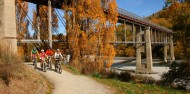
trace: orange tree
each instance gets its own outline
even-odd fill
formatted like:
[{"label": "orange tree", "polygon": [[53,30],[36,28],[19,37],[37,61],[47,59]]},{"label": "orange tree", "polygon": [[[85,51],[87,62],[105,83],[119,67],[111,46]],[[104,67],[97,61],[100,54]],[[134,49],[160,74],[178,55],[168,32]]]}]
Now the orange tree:
[{"label": "orange tree", "polygon": [[189,58],[190,50],[190,42],[189,44],[190,34],[189,30],[190,24],[190,15],[190,4],[189,0],[167,0],[165,1],[169,3],[169,6],[165,7],[164,10],[161,11],[155,14],[150,17],[152,21],[153,21],[159,24],[167,27],[171,29],[175,32],[174,35],[174,42],[176,42],[175,51],[176,56],[174,56],[178,59],[184,59]]},{"label": "orange tree", "polygon": [[[18,40],[23,39],[30,38],[30,35],[28,30],[29,22],[30,21],[26,20],[26,16],[28,12],[27,9],[28,11],[28,3],[26,2],[22,2],[21,0],[17,0],[16,5],[16,28],[17,36]],[[19,45],[18,48],[18,55],[21,57],[23,57],[25,52],[28,50],[24,49],[25,47],[26,49],[26,44],[22,44],[24,45]]]},{"label": "orange tree", "polygon": [[[86,73],[90,73],[95,71],[100,72],[104,67],[108,68],[112,65],[114,56],[115,54],[114,47],[109,43],[114,40],[114,34],[115,26],[117,22],[117,8],[116,1],[114,0],[109,0],[105,2],[104,0],[76,0],[78,1],[72,0],[65,0],[62,7],[64,11],[64,17],[66,20],[66,28],[68,40],[68,43],[71,56],[71,60],[70,64],[75,67],[79,69],[81,72]],[[106,6],[101,6],[104,5]]]},{"label": "orange tree", "polygon": [[[47,40],[49,35],[48,34],[48,7],[46,6],[39,6],[39,11],[38,9],[39,13],[39,17],[40,21],[39,25],[40,29],[40,38],[43,40]],[[57,32],[55,31],[58,27],[58,18],[55,12],[55,10],[53,7],[51,11],[52,11],[52,32]],[[37,37],[37,33],[36,29],[37,31],[37,25],[36,27],[37,23],[37,13],[34,9],[33,12],[33,23],[32,21],[33,25],[33,29],[35,30],[34,37],[35,38]],[[43,46],[46,48],[48,47],[48,44],[44,44],[46,45],[40,45]]]}]

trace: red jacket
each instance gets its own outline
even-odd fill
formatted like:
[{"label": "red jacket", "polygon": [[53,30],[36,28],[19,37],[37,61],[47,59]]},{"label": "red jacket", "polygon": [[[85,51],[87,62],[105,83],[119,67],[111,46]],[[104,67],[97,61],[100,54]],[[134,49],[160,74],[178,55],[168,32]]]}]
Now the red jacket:
[{"label": "red jacket", "polygon": [[51,50],[47,50],[46,53],[48,56],[52,56],[53,55],[53,51]]}]

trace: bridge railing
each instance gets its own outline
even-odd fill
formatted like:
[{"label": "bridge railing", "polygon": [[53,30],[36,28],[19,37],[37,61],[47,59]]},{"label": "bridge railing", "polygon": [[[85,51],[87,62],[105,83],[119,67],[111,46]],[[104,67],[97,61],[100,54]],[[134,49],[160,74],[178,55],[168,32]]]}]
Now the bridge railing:
[{"label": "bridge railing", "polygon": [[130,17],[137,20],[141,21],[145,23],[147,23],[158,28],[168,32],[173,32],[171,30],[166,28],[162,26],[160,26],[154,23],[144,19],[144,18],[137,15],[126,10],[119,8],[118,9],[118,13],[121,15]]}]

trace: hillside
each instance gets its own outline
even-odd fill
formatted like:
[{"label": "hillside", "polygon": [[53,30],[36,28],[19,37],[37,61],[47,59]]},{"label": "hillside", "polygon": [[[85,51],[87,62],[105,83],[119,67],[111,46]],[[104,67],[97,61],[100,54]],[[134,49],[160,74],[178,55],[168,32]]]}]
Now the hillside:
[{"label": "hillside", "polygon": [[162,26],[164,26],[168,28],[173,30],[174,34],[175,52],[174,50],[176,59],[188,59],[190,55],[190,41],[189,43],[190,35],[190,31],[189,33],[190,27],[190,2],[189,4],[188,0],[183,1],[185,2],[174,2],[169,5],[169,6],[158,12],[153,14],[146,19],[148,19]]},{"label": "hillside", "polygon": [[10,45],[6,45],[6,43],[1,43],[5,45],[0,45],[0,82],[0,94],[39,94],[37,93],[44,94],[51,93],[50,90],[50,84],[43,76],[36,72],[35,71],[24,64],[23,63],[22,59],[19,59],[19,56],[16,55],[12,53]]},{"label": "hillside", "polygon": [[[40,92],[40,94],[45,94],[49,92],[50,92],[49,83],[44,77],[30,68],[29,69],[26,65],[20,64],[15,66],[13,65],[11,66],[15,68],[9,69],[11,68],[6,68],[6,71],[10,71],[8,70],[15,71],[10,74],[3,74],[2,71],[2,67],[1,65],[0,76],[1,74],[0,83],[0,94],[36,94]],[[17,68],[19,69],[16,69]]]}]

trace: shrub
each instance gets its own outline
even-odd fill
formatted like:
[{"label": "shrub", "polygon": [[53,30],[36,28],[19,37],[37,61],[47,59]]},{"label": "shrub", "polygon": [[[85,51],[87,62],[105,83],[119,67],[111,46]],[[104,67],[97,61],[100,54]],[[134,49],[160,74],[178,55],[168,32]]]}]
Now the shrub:
[{"label": "shrub", "polygon": [[122,73],[118,74],[118,79],[121,81],[127,82],[131,81],[132,78],[131,73],[127,72],[120,72]]},{"label": "shrub", "polygon": [[118,79],[118,73],[114,72],[110,72],[107,74],[107,78],[114,79]]},{"label": "shrub", "polygon": [[3,43],[0,45],[0,54],[1,52],[0,57],[0,78],[4,81],[6,85],[9,85],[10,79],[10,77],[14,76],[15,71],[21,69],[18,67],[22,67],[20,65],[20,60],[17,56],[17,55],[14,54],[11,48],[11,45],[7,45]]},{"label": "shrub", "polygon": [[119,73],[111,71],[109,72],[104,72],[103,75],[104,78],[115,79],[117,79],[121,81],[128,82],[132,79],[131,73],[127,72],[121,72]]},{"label": "shrub", "polygon": [[140,75],[133,75],[132,78],[133,81],[137,83],[148,84],[156,84],[157,82],[154,78]]},{"label": "shrub", "polygon": [[172,87],[180,89],[190,90],[190,62],[186,62],[180,63],[175,62],[171,64],[170,69],[168,72],[163,74],[161,79],[160,84],[163,85]]},{"label": "shrub", "polygon": [[135,49],[131,47],[129,47],[125,49],[125,54],[127,57],[131,57],[135,56]]}]

